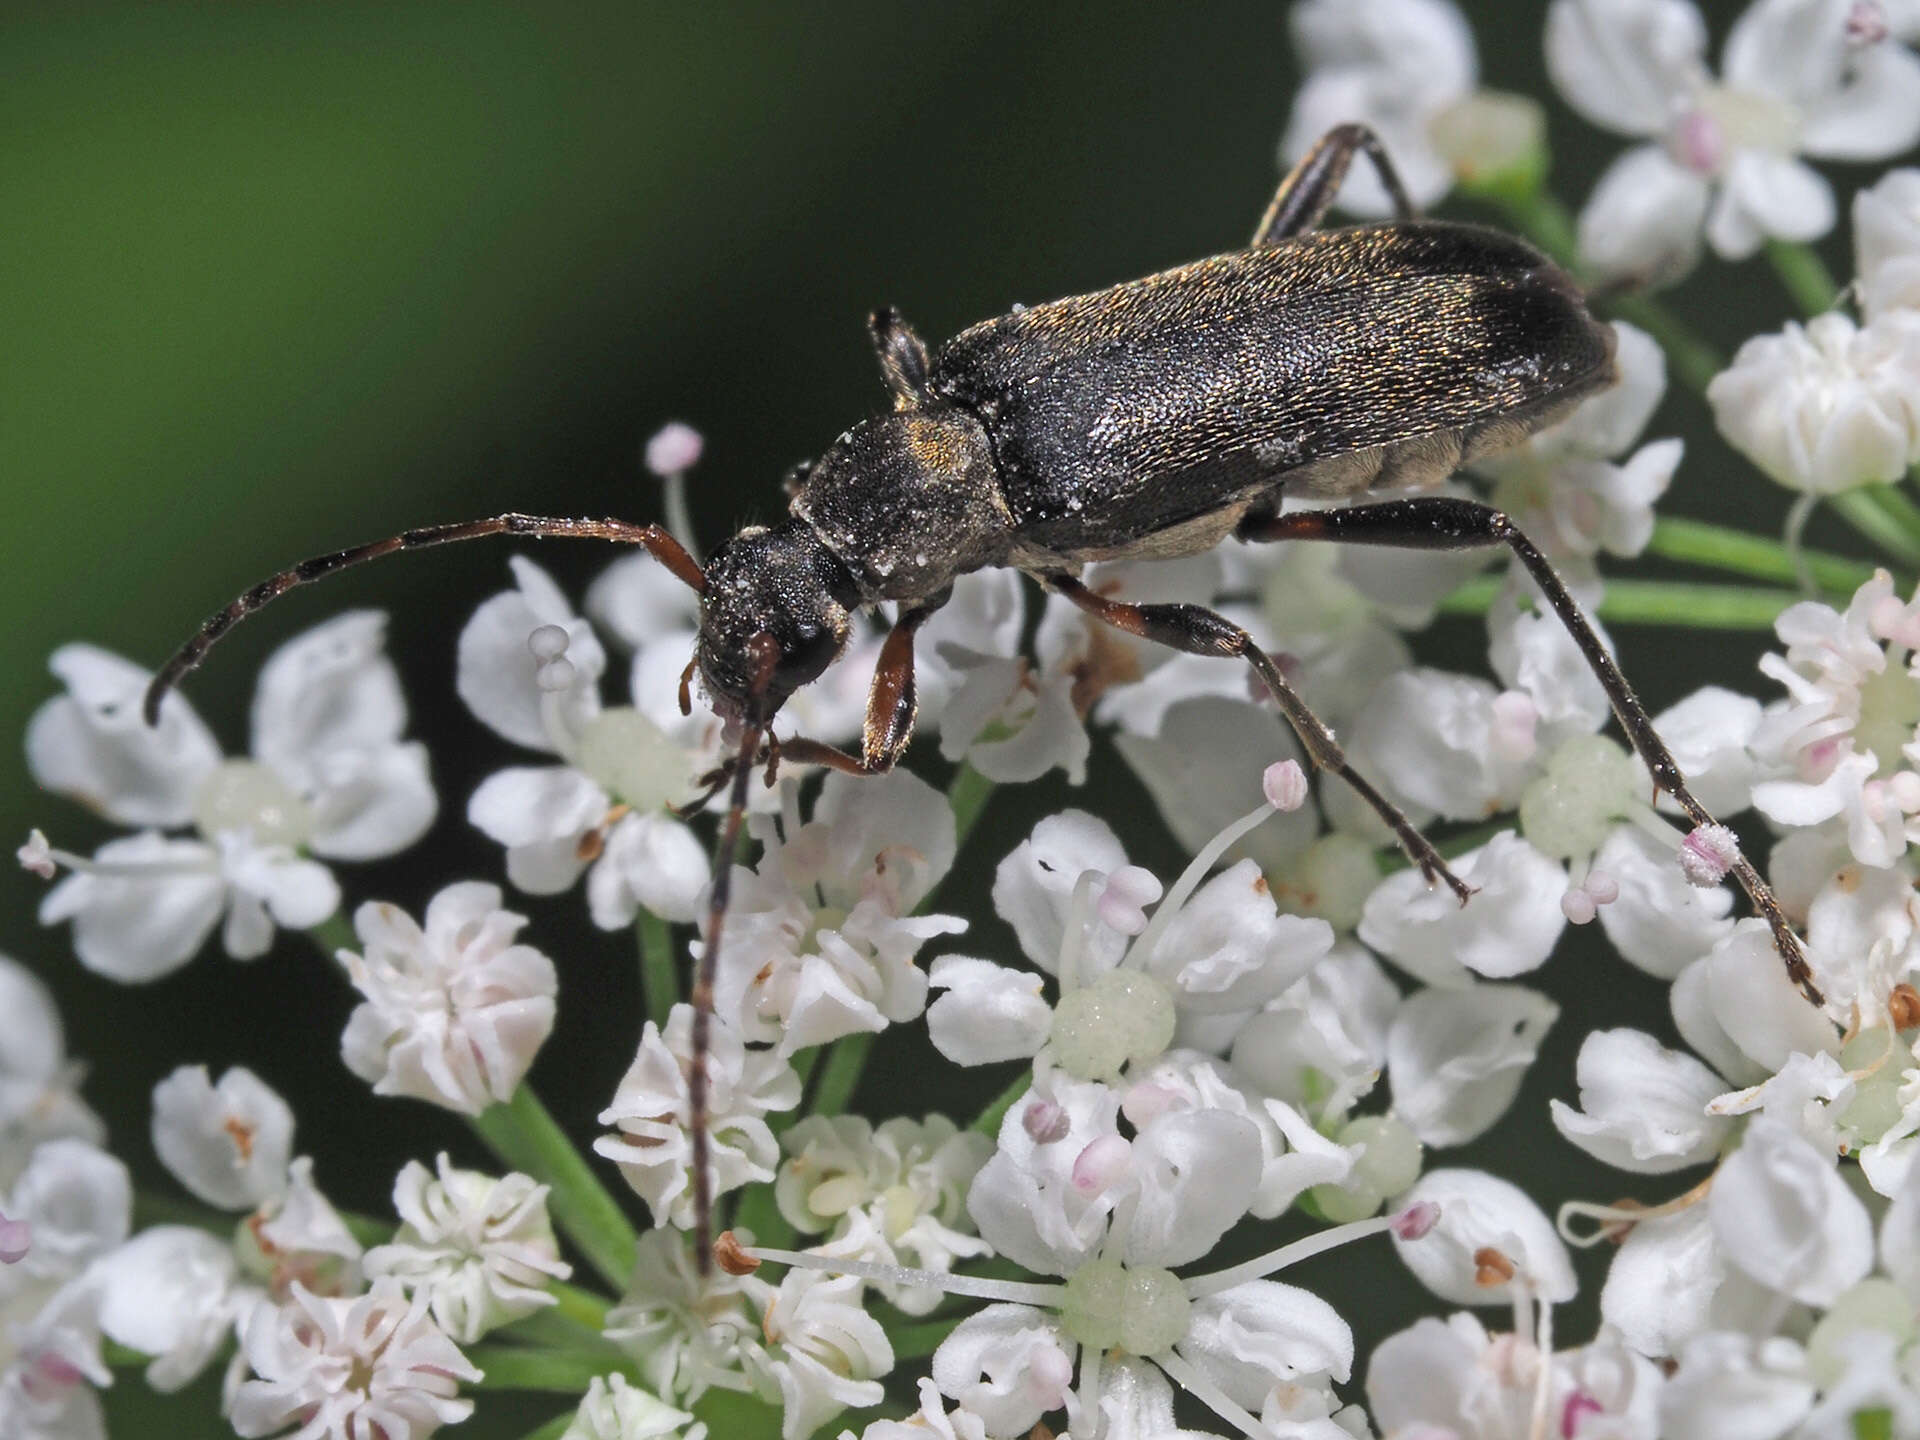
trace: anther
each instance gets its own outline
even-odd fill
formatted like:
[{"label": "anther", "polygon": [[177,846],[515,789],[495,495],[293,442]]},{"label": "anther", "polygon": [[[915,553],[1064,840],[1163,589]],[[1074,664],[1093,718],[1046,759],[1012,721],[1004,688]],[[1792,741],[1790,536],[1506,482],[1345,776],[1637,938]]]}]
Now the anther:
[{"label": "anther", "polygon": [[712,1250],[713,1258],[722,1270],[734,1276],[750,1275],[760,1267],[761,1261],[748,1254],[732,1230],[725,1230],[713,1241]]},{"label": "anther", "polygon": [[700,432],[681,422],[675,421],[665,425],[647,441],[644,454],[646,468],[657,477],[663,478],[684,473],[698,463],[704,449],[704,439]]},{"label": "anther", "polygon": [[1696,826],[1682,841],[1679,848],[1680,867],[1689,883],[1700,888],[1711,888],[1721,883],[1740,857],[1739,840],[1727,826],[1716,824],[1702,824]]},{"label": "anther", "polygon": [[1297,811],[1306,801],[1309,791],[1307,777],[1298,762],[1292,758],[1269,765],[1263,773],[1262,788],[1266,799],[1276,810],[1285,813]]},{"label": "anther", "polygon": [[19,863],[23,869],[44,880],[52,880],[57,872],[57,865],[48,839],[44,832],[36,828],[31,830],[27,842],[16,850],[16,855]]},{"label": "anther", "polygon": [[[1420,1201],[1388,1219],[1388,1224],[1394,1235],[1404,1241],[1418,1240],[1431,1232],[1441,1216],[1441,1207],[1434,1201]],[[1476,1264],[1480,1260],[1476,1254]]]},{"label": "anther", "polygon": [[1517,1273],[1517,1267],[1512,1259],[1495,1247],[1482,1247],[1474,1252],[1473,1260],[1476,1267],[1475,1284],[1489,1288],[1510,1282]]},{"label": "anther", "polygon": [[1910,984],[1903,982],[1894,987],[1888,999],[1888,1011],[1890,1020],[1895,1030],[1905,1030],[1920,1025],[1920,991]]}]

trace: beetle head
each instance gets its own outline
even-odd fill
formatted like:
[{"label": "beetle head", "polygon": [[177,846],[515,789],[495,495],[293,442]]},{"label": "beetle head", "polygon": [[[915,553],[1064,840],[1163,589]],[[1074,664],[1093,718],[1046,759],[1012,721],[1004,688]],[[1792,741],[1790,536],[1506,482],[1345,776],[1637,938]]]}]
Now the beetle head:
[{"label": "beetle head", "polygon": [[754,527],[741,531],[717,549],[707,564],[696,657],[707,692],[721,717],[764,726],[796,690],[818,677],[839,656],[848,636],[850,613],[858,598],[851,575],[806,523],[790,520],[772,528]]}]

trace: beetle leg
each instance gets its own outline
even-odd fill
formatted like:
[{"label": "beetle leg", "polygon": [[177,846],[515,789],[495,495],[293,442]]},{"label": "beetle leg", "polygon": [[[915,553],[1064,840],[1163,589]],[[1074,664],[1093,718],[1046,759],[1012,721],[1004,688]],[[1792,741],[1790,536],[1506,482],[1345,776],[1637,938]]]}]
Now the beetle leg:
[{"label": "beetle leg", "polygon": [[1394,204],[1395,219],[1401,223],[1415,218],[1416,211],[1379,137],[1366,125],[1351,123],[1338,126],[1323,135],[1283,180],[1253,235],[1250,248],[1264,248],[1315,226],[1334,199],[1356,152],[1365,152]]},{"label": "beetle leg", "polygon": [[1339,775],[1391,828],[1405,853],[1430,883],[1445,882],[1464,903],[1475,891],[1453,873],[1433,846],[1401,811],[1350,765],[1331,730],[1313,713],[1272,660],[1242,628],[1213,611],[1191,604],[1133,604],[1100,597],[1079,581],[1065,575],[1047,575],[1045,584],[1097,619],[1125,632],[1196,655],[1243,658],[1270,690],[1316,767]]},{"label": "beetle leg", "polygon": [[[1670,794],[1695,826],[1718,823],[1693,794],[1645,708],[1546,557],[1506,514],[1484,503],[1444,496],[1429,496],[1331,509],[1303,510],[1244,521],[1236,534],[1248,541],[1319,540],[1414,549],[1462,549],[1506,545],[1521,562],[1597,677],[1631,746],[1647,766],[1656,786]],[[1773,892],[1744,855],[1739,856],[1732,870],[1754,907],[1768,923],[1789,977],[1814,1005],[1824,1004],[1798,938]]]},{"label": "beetle leg", "polygon": [[894,397],[896,408],[904,409],[920,405],[927,397],[928,353],[925,344],[897,310],[890,306],[872,312],[868,325],[881,367],[884,382]]},{"label": "beetle leg", "polygon": [[882,646],[871,685],[863,733],[862,754],[857,757],[824,742],[798,737],[782,742],[782,753],[794,763],[824,765],[847,774],[867,776],[885,774],[894,768],[906,752],[913,733],[917,704],[914,670],[914,638],[920,626],[939,606],[929,604],[903,610]]}]

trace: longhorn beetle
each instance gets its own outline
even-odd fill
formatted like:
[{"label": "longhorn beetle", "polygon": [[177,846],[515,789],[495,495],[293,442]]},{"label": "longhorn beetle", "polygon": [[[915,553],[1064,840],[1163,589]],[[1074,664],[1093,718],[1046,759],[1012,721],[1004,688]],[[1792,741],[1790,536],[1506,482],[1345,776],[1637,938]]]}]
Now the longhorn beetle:
[{"label": "longhorn beetle", "polygon": [[[1186,556],[1233,536],[1250,541],[1315,540],[1421,549],[1508,546],[1583,652],[1635,752],[1695,824],[1711,823],[1626,680],[1540,550],[1495,507],[1438,494],[1282,514],[1284,496],[1350,499],[1372,490],[1432,487],[1468,460],[1517,442],[1616,381],[1612,330],[1594,319],[1573,279],[1523,242],[1483,227],[1418,220],[1380,140],[1362,125],[1331,130],[1283,180],[1247,247],[1104,290],[1016,310],[968,329],[933,353],[893,309],[873,314],[869,328],[894,409],[850,428],[796,477],[786,520],[741,530],[702,566],[660,525],[514,514],[421,529],[306,561],[265,581],[210,618],[155,676],[146,698],[146,716],[233,624],[293,587],[388,553],[496,535],[587,537],[643,546],[701,596],[700,631],[680,699],[696,666],[714,709],[741,738],[712,785],[731,789],[717,840],[706,946],[698,968],[689,1087],[698,1266],[711,1265],[706,1064],[714,981],[751,770],[784,759],[868,776],[891,770],[909,746],[915,715],[913,636],[965,572],[1012,565],[1107,625],[1194,654],[1243,659],[1273,695],[1314,763],[1348,783],[1392,829],[1410,860],[1465,901],[1472,893],[1397,807],[1350,767],[1335,738],[1243,628],[1196,604],[1124,604],[1093,592],[1076,577],[1093,560]],[[872,683],[859,756],[804,737],[776,741],[769,726],[787,699],[839,657],[855,609],[898,604]],[[1315,232],[1356,154],[1365,153],[1394,201],[1395,222]],[[1765,881],[1743,856],[1733,870],[1807,999],[1821,1004],[1798,939]]]}]

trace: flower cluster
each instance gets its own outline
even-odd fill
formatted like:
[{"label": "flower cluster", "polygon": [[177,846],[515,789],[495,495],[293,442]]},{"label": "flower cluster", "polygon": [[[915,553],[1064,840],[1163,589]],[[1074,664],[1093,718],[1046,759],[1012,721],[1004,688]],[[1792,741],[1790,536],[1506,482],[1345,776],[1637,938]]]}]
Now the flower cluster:
[{"label": "flower cluster", "polygon": [[[1766,256],[1802,313],[1724,360],[1646,292],[1610,327],[1618,383],[1426,490],[1498,506],[1601,620],[1771,632],[1751,694],[1702,686],[1653,718],[1701,804],[1659,794],[1660,766],[1604,733],[1622,702],[1540,589],[1523,553],[1240,543],[1087,565],[1081,583],[1104,601],[1204,606],[1244,630],[1324,719],[1368,789],[1304,769],[1308,753],[1243,666],[1159,647],[1003,570],[965,575],[917,633],[915,773],[816,775],[802,761],[860,736],[887,607],[857,618],[842,661],[781,711],[733,853],[713,843],[739,735],[689,693],[700,597],[645,553],[615,561],[576,600],[524,556],[458,634],[455,690],[481,726],[522,753],[466,796],[465,821],[499,847],[496,876],[450,878],[419,908],[346,894],[353,862],[392,856],[425,836],[440,804],[376,613],[347,613],[282,646],[259,676],[248,757],[229,759],[180,695],[142,721],[147,672],[91,645],[65,645],[25,745],[37,781],[131,831],[82,856],[34,831],[19,853],[86,968],[121,983],[158,979],[219,938],[240,959],[298,931],[357,1001],[336,1043],[354,1077],[461,1117],[492,1163],[429,1146],[392,1180],[392,1219],[343,1214],[296,1143],[296,1110],[256,1073],[183,1064],[153,1088],[150,1145],[174,1188],[156,1225],[88,1106],[46,987],[0,958],[0,1435],[96,1440],[116,1370],[172,1393],[218,1368],[220,1414],[239,1436],[418,1440],[475,1413],[478,1387],[565,1395],[537,1435],[582,1440],[765,1438],[1144,1440],[1920,1436],[1920,508],[1897,489],[1920,461],[1920,170],[1891,170],[1851,197],[1855,275],[1843,289],[1806,248],[1843,210],[1817,160],[1886,160],[1920,138],[1920,10],[1867,0],[1751,0],[1709,66],[1707,24],[1692,0],[1556,0],[1544,10],[1545,71],[1578,118],[1639,141],[1599,177],[1577,219],[1549,195],[1546,109],[1482,87],[1472,28],[1452,0],[1298,0],[1290,15],[1305,73],[1281,149],[1296,160],[1336,124],[1370,125],[1416,201],[1488,208],[1607,292],[1681,282],[1706,257]],[[626,1071],[589,1116],[554,1117],[536,1096],[543,1048],[582,982],[504,886],[637,938],[644,1002]],[[1540,976],[1570,927],[1590,927],[1664,995],[1672,1026],[1583,1030],[1571,1095],[1527,1087],[1560,1010]],[[1667,414],[1689,405],[1760,471],[1800,494],[1777,539],[1655,514],[1690,471]],[[1391,1249],[1425,1315],[1385,1338],[1356,1335],[1350,1294],[1295,1283],[1297,1263],[1353,1242]],[[1571,1150],[1632,1177],[1598,1200],[1500,1140],[1516,1105],[1545,1114]],[[1107,741],[1127,773],[1015,830],[980,822],[999,785],[1081,783]],[[676,424],[646,447],[670,526],[694,554],[684,489],[702,440]],[[1766,921],[1734,916],[1733,871],[1764,876],[1805,945],[1810,979],[1791,980]],[[1386,811],[1433,832],[1469,901],[1404,861]],[[1438,665],[1423,633],[1442,615],[1475,619],[1485,664]],[[1770,585],[1620,578],[1619,565],[1649,552]],[[1186,858],[1164,866],[1123,818],[1136,781]],[[1805,548],[1820,503],[1874,547],[1870,561]],[[1603,1240],[1597,1333],[1555,1335]],[[1337,203],[1383,216],[1389,188],[1360,166]],[[693,1253],[701,1190],[718,1204],[714,1253]],[[913,1077],[883,1094],[870,1054]]]}]

